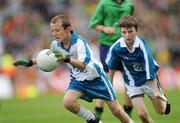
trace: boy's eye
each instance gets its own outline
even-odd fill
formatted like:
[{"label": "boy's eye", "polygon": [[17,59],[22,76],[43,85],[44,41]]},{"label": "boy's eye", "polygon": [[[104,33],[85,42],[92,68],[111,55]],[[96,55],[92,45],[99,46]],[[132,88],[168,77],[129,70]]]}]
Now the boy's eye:
[{"label": "boy's eye", "polygon": [[121,32],[124,34],[127,32],[123,31]]},{"label": "boy's eye", "polygon": [[130,30],[127,32],[131,33],[134,31]]},{"label": "boy's eye", "polygon": [[60,30],[59,29],[55,29],[55,32],[59,32]]}]

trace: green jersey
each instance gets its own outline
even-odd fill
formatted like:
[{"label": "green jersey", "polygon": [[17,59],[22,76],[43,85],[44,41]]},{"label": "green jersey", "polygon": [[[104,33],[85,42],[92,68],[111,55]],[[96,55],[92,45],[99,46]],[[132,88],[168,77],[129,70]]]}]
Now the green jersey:
[{"label": "green jersey", "polygon": [[106,34],[102,32],[99,32],[99,39],[100,43],[105,45],[110,46],[119,38],[121,37],[120,29],[119,28],[118,24],[119,20],[125,16],[130,15],[132,15],[134,11],[134,7],[130,0],[123,0],[123,2],[119,4],[114,0],[100,0],[100,2],[97,7],[94,14],[91,19],[90,23],[90,27],[93,28],[94,28],[98,25],[103,25],[109,27],[114,27],[116,31],[116,34],[110,35]]}]

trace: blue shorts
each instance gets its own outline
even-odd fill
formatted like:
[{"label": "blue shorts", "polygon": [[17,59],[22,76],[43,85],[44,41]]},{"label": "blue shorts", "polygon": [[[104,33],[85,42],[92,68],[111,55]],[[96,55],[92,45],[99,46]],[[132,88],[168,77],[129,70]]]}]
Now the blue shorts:
[{"label": "blue shorts", "polygon": [[94,98],[95,99],[109,100],[108,101],[116,100],[116,97],[114,89],[110,81],[107,77],[107,75],[103,72],[101,77],[98,77],[90,81],[87,80],[83,81],[77,81],[76,79],[72,78],[68,88],[68,90],[74,90],[82,93],[84,95],[80,98],[89,102],[92,102]]},{"label": "blue shorts", "polygon": [[107,64],[105,62],[106,58],[110,48],[110,46],[108,46],[101,44],[100,47],[100,59],[103,66],[105,72],[108,72],[109,70]]}]

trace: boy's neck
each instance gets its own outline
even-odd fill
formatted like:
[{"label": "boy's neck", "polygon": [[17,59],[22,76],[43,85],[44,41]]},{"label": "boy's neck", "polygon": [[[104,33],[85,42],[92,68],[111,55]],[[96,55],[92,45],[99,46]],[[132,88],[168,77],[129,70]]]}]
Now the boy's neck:
[{"label": "boy's neck", "polygon": [[133,49],[133,45],[134,41],[131,43],[126,43],[127,47],[130,51]]},{"label": "boy's neck", "polygon": [[68,49],[70,44],[71,38],[71,33],[68,37],[63,43],[64,48]]}]

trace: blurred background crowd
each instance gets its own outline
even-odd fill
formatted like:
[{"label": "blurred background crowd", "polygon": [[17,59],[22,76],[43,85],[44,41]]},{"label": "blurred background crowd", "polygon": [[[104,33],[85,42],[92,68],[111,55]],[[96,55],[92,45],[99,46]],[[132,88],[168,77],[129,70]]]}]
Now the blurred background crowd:
[{"label": "blurred background crowd", "polygon": [[[98,58],[99,51],[98,47],[99,43],[97,37],[97,32],[89,28],[89,22],[99,0],[0,0],[0,98],[15,96],[23,98],[31,97],[35,97],[40,93],[44,93],[51,92],[56,94],[65,90],[68,84],[69,78],[69,72],[64,64],[60,64],[60,66],[55,72],[47,73],[38,70],[36,66],[29,68],[20,67],[14,68],[12,64],[16,59],[22,58],[35,57],[39,51],[45,48],[49,48],[52,39],[49,27],[49,20],[55,15],[61,13],[69,13],[73,23],[73,28],[87,39],[97,58]],[[159,72],[162,86],[165,89],[180,89],[180,32],[179,28],[180,22],[180,0],[131,0],[134,4],[135,8],[134,16],[138,19],[140,26],[139,34],[144,36],[148,41],[149,44],[156,59],[161,68]]]}]

